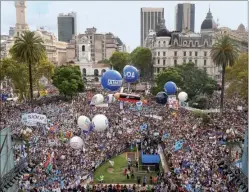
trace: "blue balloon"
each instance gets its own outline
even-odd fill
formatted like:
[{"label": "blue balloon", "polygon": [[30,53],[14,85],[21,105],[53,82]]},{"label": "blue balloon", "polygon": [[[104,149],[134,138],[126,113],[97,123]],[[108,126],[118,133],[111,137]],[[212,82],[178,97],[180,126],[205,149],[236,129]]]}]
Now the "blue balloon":
[{"label": "blue balloon", "polygon": [[137,69],[133,66],[129,65],[126,65],[123,70],[123,76],[126,82],[131,83],[133,83],[137,81],[139,77],[139,73]]},{"label": "blue balloon", "polygon": [[164,92],[159,92],[158,94],[157,92],[156,98],[156,102],[159,104],[166,104],[167,103],[168,95]]},{"label": "blue balloon", "polygon": [[121,74],[118,71],[114,70],[108,70],[110,71],[106,71],[102,76],[101,80],[101,84],[104,89],[106,89],[110,91],[115,91],[120,90],[118,89],[122,86],[122,82],[123,82]]},{"label": "blue balloon", "polygon": [[167,95],[175,95],[177,91],[177,87],[175,83],[171,81],[170,81],[166,83],[165,82],[164,89]]}]

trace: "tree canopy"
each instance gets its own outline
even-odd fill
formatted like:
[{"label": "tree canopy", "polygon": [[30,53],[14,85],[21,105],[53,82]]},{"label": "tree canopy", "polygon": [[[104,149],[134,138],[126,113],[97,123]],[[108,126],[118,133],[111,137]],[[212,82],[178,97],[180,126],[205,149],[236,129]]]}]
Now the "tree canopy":
[{"label": "tree canopy", "polygon": [[125,52],[114,52],[110,58],[109,60],[114,69],[120,72],[121,74],[122,72],[122,71],[125,65],[128,65],[130,62],[130,54]]},{"label": "tree canopy", "polygon": [[80,92],[84,91],[84,85],[82,76],[80,70],[79,66],[68,65],[66,66],[62,66],[55,68],[55,70],[52,80],[53,78],[53,85],[58,88],[59,92],[64,95],[67,96],[71,96],[71,97],[77,93]]},{"label": "tree canopy", "polygon": [[147,48],[139,47],[138,47],[132,51],[131,56],[131,60],[133,65],[137,67],[140,71],[141,76],[152,76],[153,72],[152,55],[151,50]]},{"label": "tree canopy", "polygon": [[204,70],[199,69],[192,63],[186,63],[188,64],[179,65],[175,67],[171,67],[166,69],[166,70],[160,72],[156,77],[156,87],[154,87],[152,91],[154,95],[155,94],[160,91],[164,91],[164,84],[169,81],[172,81],[176,83],[177,87],[178,87],[183,91],[185,91],[188,95],[188,99],[192,99],[198,95],[209,95],[213,93],[213,92],[217,87],[217,82],[210,77],[208,75]]},{"label": "tree canopy", "polygon": [[225,77],[225,70],[227,66],[231,66],[234,64],[238,57],[239,52],[238,45],[227,35],[221,37],[216,39],[216,41],[213,46],[211,52],[211,57],[214,63],[219,66],[222,67],[222,78],[221,93],[221,97],[220,108],[221,114],[223,111],[223,103],[224,97]]},{"label": "tree canopy", "polygon": [[238,59],[233,66],[229,67],[226,68],[226,74],[225,79],[228,84],[229,82],[229,85],[226,91],[226,92],[229,98],[235,94],[237,94],[241,96],[241,98],[245,99],[247,102],[248,98],[248,57],[247,53],[244,53],[240,55]]}]

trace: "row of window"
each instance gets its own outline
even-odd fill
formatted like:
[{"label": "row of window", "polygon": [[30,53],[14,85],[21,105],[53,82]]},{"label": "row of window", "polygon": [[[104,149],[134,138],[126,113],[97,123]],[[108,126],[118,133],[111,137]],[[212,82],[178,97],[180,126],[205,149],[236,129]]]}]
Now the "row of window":
[{"label": "row of window", "polygon": [[[187,52],[188,51],[183,51],[183,56],[187,56]],[[178,52],[176,51],[174,51],[174,56],[178,56]],[[188,56],[193,56],[192,51],[189,51],[189,55]],[[208,52],[204,51],[204,56],[207,57],[207,53]],[[198,52],[194,52],[194,56],[198,56]],[[162,52],[163,55],[161,56],[166,56],[166,52]],[[157,52],[157,56],[160,56],[160,52]]]},{"label": "row of window", "polygon": [[[197,64],[197,60],[192,61],[192,59],[189,59],[188,62],[191,63],[189,62],[194,62],[196,66]],[[206,66],[207,62],[207,60],[203,60],[203,65]],[[163,64],[165,67],[166,63],[166,61],[164,58],[163,60]],[[178,62],[177,60],[174,60],[174,65],[176,66]],[[183,63],[187,63],[187,60],[185,59],[184,58]],[[160,64],[160,59],[158,59],[157,62],[157,64]]]},{"label": "row of window", "polygon": [[[195,43],[195,47],[198,47],[199,46],[199,42],[197,40]],[[194,47],[193,44],[193,42],[189,42],[189,47]],[[186,42],[185,40],[183,43],[184,46],[187,46],[188,44],[187,40]],[[174,46],[178,46],[178,42],[176,40],[174,43]],[[166,45],[166,41],[163,41],[163,47],[167,46]],[[161,43],[162,42],[158,41],[158,46],[161,47]],[[204,46],[207,47],[208,45],[207,41],[206,43],[205,41]]]}]

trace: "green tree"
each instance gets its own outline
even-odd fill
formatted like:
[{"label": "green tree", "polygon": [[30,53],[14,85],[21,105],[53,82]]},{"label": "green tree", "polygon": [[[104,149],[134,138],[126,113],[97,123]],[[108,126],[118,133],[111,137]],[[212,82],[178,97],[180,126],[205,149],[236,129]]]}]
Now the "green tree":
[{"label": "green tree", "polygon": [[211,57],[213,61],[217,66],[221,66],[222,70],[222,78],[221,93],[220,104],[220,108],[221,114],[223,111],[224,94],[225,80],[225,70],[227,66],[232,66],[236,60],[237,60],[239,51],[238,46],[230,37],[226,35],[227,36],[222,36],[221,38],[217,38],[216,42],[215,43],[212,48],[211,53]]},{"label": "green tree", "polygon": [[24,63],[18,63],[18,62],[14,60],[9,58],[4,58],[6,59],[2,59],[0,63],[0,75],[2,78],[6,78],[11,80],[11,82],[14,92],[18,94],[19,98],[19,100],[24,100],[22,99],[28,98],[28,87],[29,81],[28,70],[28,66]]},{"label": "green tree", "polygon": [[65,95],[66,96],[71,96],[71,97],[77,93],[80,92],[84,91],[84,87],[83,80],[80,70],[79,66],[76,66],[69,65],[65,66],[62,66],[55,68],[55,70],[52,80],[53,78],[53,83],[55,87],[57,87],[61,94]]},{"label": "green tree", "polygon": [[11,48],[10,52],[13,58],[19,62],[28,64],[29,78],[30,91],[31,107],[33,110],[33,87],[32,68],[40,61],[46,56],[45,47],[43,44],[44,43],[42,39],[40,37],[36,37],[35,33],[30,31],[26,31],[19,37],[17,37],[12,48]]},{"label": "green tree", "polygon": [[226,68],[226,74],[225,81],[229,83],[229,87],[227,88],[226,92],[229,97],[233,96],[235,93],[239,94],[241,97],[242,98],[247,101],[248,99],[248,57],[247,53],[244,53],[240,55],[238,59],[233,66],[229,67]]},{"label": "green tree", "polygon": [[199,95],[211,95],[216,88],[217,82],[210,78],[204,70],[199,69],[192,63],[188,63],[186,64],[179,65],[176,67],[172,67],[168,68],[165,70],[160,72],[156,77],[156,88],[153,88],[152,93],[156,94],[155,92],[159,90],[163,91],[164,87],[164,84],[169,81],[172,81],[176,83],[177,87],[184,91],[188,94],[188,97],[190,100]]},{"label": "green tree", "polygon": [[122,71],[125,65],[128,65],[130,62],[130,54],[125,52],[114,52],[110,58],[109,60],[114,69],[120,72],[121,74],[122,72]]},{"label": "green tree", "polygon": [[140,71],[141,76],[147,76],[145,77],[152,76],[153,72],[152,55],[152,54],[149,48],[138,47],[132,51],[131,56],[131,60],[135,67],[136,66]]}]

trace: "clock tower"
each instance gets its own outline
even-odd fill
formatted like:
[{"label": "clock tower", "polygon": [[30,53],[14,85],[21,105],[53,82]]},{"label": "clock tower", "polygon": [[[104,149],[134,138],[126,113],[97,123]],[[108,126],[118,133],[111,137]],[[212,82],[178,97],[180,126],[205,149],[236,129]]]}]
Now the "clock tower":
[{"label": "clock tower", "polygon": [[28,26],[26,22],[26,1],[24,0],[18,0],[20,1],[15,1],[16,15],[16,19],[15,32],[15,36],[19,36],[25,31],[29,30]]}]

